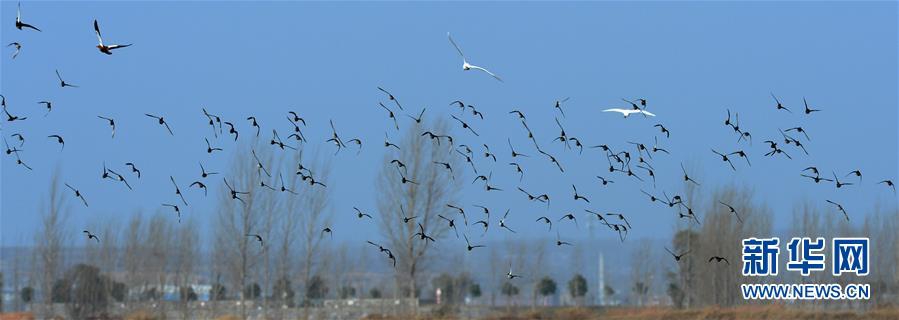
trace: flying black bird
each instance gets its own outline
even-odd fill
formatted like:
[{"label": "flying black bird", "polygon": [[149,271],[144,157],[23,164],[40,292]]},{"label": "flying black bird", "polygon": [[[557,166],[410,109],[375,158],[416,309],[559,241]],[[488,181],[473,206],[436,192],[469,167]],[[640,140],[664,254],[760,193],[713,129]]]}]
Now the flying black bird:
[{"label": "flying black bird", "polygon": [[326,227],[322,229],[320,233],[320,237],[324,237],[322,236],[326,233],[328,233],[331,238],[333,239],[333,235],[332,230],[330,227]]},{"label": "flying black bird", "polygon": [[484,157],[487,158],[492,158],[494,161],[495,163],[497,160],[495,154],[491,153],[488,145],[487,144],[483,144],[484,148],[485,148]]},{"label": "flying black bird", "polygon": [[[204,108],[201,108],[202,111],[207,118],[208,119],[208,123],[213,130],[214,136],[217,138],[221,130],[221,119],[219,116],[211,114]],[[218,124],[218,129],[217,131],[216,124]]]},{"label": "flying black bird", "polygon": [[292,117],[288,117],[288,118],[291,122],[295,124],[298,123],[298,122],[303,124],[303,126],[306,126],[306,124],[305,120],[301,117],[299,117],[297,113],[294,111],[289,111],[288,114]]},{"label": "flying black bird", "polygon": [[700,186],[700,184],[690,177],[689,176],[686,171],[683,165],[683,163],[681,163],[682,172],[683,172],[684,181],[687,182],[693,182],[695,185]]},{"label": "flying black bird", "polygon": [[412,119],[417,123],[420,124],[422,120],[423,113],[425,112],[427,108],[423,108],[417,118],[407,114],[407,118],[408,117]]},{"label": "flying black bird", "polygon": [[523,179],[523,171],[519,164],[514,162],[512,162],[508,165],[514,166],[516,171],[520,176],[519,182],[520,181]]},{"label": "flying black bird", "polygon": [[[400,147],[397,145],[390,142],[389,142],[387,133],[385,131],[385,135],[384,146],[385,148],[389,147],[393,147],[397,149],[398,150],[400,150]],[[438,142],[439,144],[439,139]]]},{"label": "flying black bird", "polygon": [[727,155],[737,155],[740,157],[745,159],[750,167],[751,165],[751,164],[746,153],[742,150],[737,150],[739,151],[732,152]]},{"label": "flying black bird", "polygon": [[772,93],[771,92],[772,99],[773,97],[776,103],[776,110],[785,110],[788,112],[792,113],[788,108],[784,107],[777,97]]},{"label": "flying black bird", "polygon": [[32,29],[40,32],[41,30],[34,26],[26,23],[22,22],[21,17],[21,4],[19,3],[17,7],[17,15],[15,23],[15,27],[20,30],[24,28],[30,28]]},{"label": "flying black bird", "polygon": [[606,216],[612,216],[616,217],[620,220],[624,222],[626,227],[629,229],[633,229],[632,228],[629,223],[629,222],[623,214],[617,213],[607,213]]},{"label": "flying black bird", "polygon": [[62,79],[60,73],[57,71],[59,70],[55,70],[57,76],[60,82],[60,86],[63,88],[67,87],[71,87],[75,88],[79,87],[79,86],[68,83]]},{"label": "flying black bird", "polygon": [[111,169],[107,170],[114,175],[117,177],[113,179],[123,183],[124,183],[129,190],[133,190],[133,189],[124,177],[124,176],[118,173]]},{"label": "flying black bird", "polygon": [[207,146],[207,148],[206,150],[209,155],[215,151],[222,151],[223,149],[215,147],[212,147],[209,141],[208,142],[208,138],[204,138],[206,142]]},{"label": "flying black bird", "polygon": [[583,196],[578,194],[576,187],[573,183],[572,186],[572,187],[574,191],[574,199],[575,201],[579,200],[583,200],[588,203],[590,203],[589,199]]},{"label": "flying black bird", "polygon": [[[7,117],[7,121],[9,122],[26,120],[29,117],[24,117],[14,116],[8,112],[5,102],[3,106],[2,107],[5,114],[6,112]],[[24,139],[20,139],[20,141],[24,142]]]},{"label": "flying black bird", "polygon": [[551,230],[552,226],[552,224],[551,220],[544,216],[541,216],[541,217],[535,220],[535,222],[540,222],[541,220],[545,222],[544,223],[548,224],[548,231]]},{"label": "flying black bird", "polygon": [[93,23],[94,28],[98,39],[99,43],[96,47],[100,50],[99,51],[108,55],[113,55],[111,50],[131,46],[131,44],[120,45],[116,44],[110,45],[104,45],[96,18]]},{"label": "flying black bird", "polygon": [[734,214],[740,223],[742,223],[743,222],[739,215],[733,206],[732,206],[721,201],[719,201],[720,204],[725,206],[729,209],[730,213]]},{"label": "flying black bird", "polygon": [[564,170],[561,165],[559,161],[553,156],[541,150],[537,150],[541,153],[548,157],[552,163],[556,165],[559,170],[564,173]]},{"label": "flying black bird", "polygon": [[402,171],[399,170],[399,168],[397,168],[399,175],[400,173],[401,179],[401,183],[403,184],[410,183],[415,185],[419,184],[418,183],[412,180],[406,178]]},{"label": "flying black bird", "polygon": [[427,244],[428,241],[436,242],[436,240],[426,234],[424,229],[421,223],[418,223],[418,224],[420,231],[412,235],[413,238],[417,236],[421,239],[419,240],[425,240]]},{"label": "flying black bird", "polygon": [[31,167],[22,161],[20,156],[19,155],[19,151],[23,151],[21,150],[13,149],[12,152],[14,152],[16,157],[16,162],[18,165],[22,165],[24,167],[29,170],[33,170]]},{"label": "flying black bird", "polygon": [[451,117],[461,123],[463,128],[466,129],[470,130],[475,136],[479,136],[477,132],[475,132],[473,128],[472,128],[465,122],[454,115],[451,115]]},{"label": "flying black bird", "polygon": [[188,186],[191,187],[192,187],[196,185],[198,188],[203,189],[204,193],[204,196],[208,195],[208,190],[206,186],[206,185],[199,181],[195,181]]},{"label": "flying black bird", "polygon": [[90,232],[87,230],[83,230],[83,234],[84,232],[87,236],[88,241],[89,240],[94,239],[98,243],[100,242],[99,238],[94,234]]},{"label": "flying black bird", "polygon": [[838,189],[842,187],[842,186],[853,185],[853,183],[844,182],[840,182],[836,175],[832,172],[834,178],[835,184]]},{"label": "flying black bird", "polygon": [[174,176],[170,176],[170,179],[174,186],[176,190],[175,191],[176,195],[178,195],[181,199],[185,206],[187,206],[188,205],[185,199],[173,177]]},{"label": "flying black bird", "polygon": [[510,111],[509,114],[513,114],[517,115],[523,122],[526,119],[524,114],[521,111],[517,110],[512,110],[514,111]]},{"label": "flying black bird", "polygon": [[369,219],[373,219],[372,216],[366,213],[364,213],[359,209],[357,207],[353,207],[357,214],[357,218],[361,219],[365,217],[368,217]]},{"label": "flying black bird", "polygon": [[476,248],[482,248],[486,246],[482,245],[472,245],[466,235],[463,234],[467,244],[467,251],[471,251]]},{"label": "flying black bird", "polygon": [[286,186],[283,179],[283,175],[280,173],[279,172],[279,177],[281,184],[281,186],[279,190],[281,192],[286,192],[290,193],[294,195],[295,195],[299,194],[290,189],[286,188]]},{"label": "flying black bird", "polygon": [[261,247],[264,247],[264,244],[263,239],[260,235],[256,234],[246,234],[246,237],[253,237],[259,242]]},{"label": "flying black bird", "polygon": [[885,184],[889,187],[892,188],[894,193],[896,192],[895,186],[892,180],[884,180],[880,182],[877,183],[880,184]]},{"label": "flying black bird", "polygon": [[563,98],[565,99],[555,101],[554,108],[558,110],[564,118],[565,116],[563,109],[562,110],[561,105],[569,100],[569,97]]},{"label": "flying black bird", "polygon": [[166,121],[165,122],[164,117],[152,115],[153,114],[144,114],[147,116],[158,120],[158,124],[165,126],[165,127],[172,136],[173,136],[173,133],[170,127]]},{"label": "flying black bird", "polygon": [[569,213],[564,215],[557,220],[557,222],[562,220],[565,219],[573,221],[576,225],[577,228],[578,224],[578,223],[575,216],[573,214]]},{"label": "flying black bird", "polygon": [[270,144],[273,145],[277,146],[282,150],[286,149],[285,148],[285,147],[293,150],[296,150],[296,148],[285,144],[278,135],[276,130],[273,129],[273,136],[271,140],[270,139]]},{"label": "flying black bird", "polygon": [[601,182],[601,184],[605,186],[609,184],[610,183],[614,183],[614,181],[610,180],[608,180],[605,178],[601,176],[596,176]]},{"label": "flying black bird", "polygon": [[332,138],[331,138],[325,141],[334,143],[337,147],[337,151],[335,152],[335,156],[342,148],[346,147],[346,146],[337,134],[336,129],[333,123],[333,120],[330,120],[330,124],[332,131]]},{"label": "flying black bird", "polygon": [[78,198],[82,200],[83,204],[87,207],[88,207],[88,204],[86,200],[83,196],[81,192],[77,189],[73,187],[67,183],[65,183],[66,188],[67,187],[75,193],[76,198]]},{"label": "flying black bird", "polygon": [[136,167],[133,163],[129,162],[125,164],[125,165],[130,167],[133,174],[135,172],[140,180],[141,174],[140,170],[136,168]]},{"label": "flying black bird", "polygon": [[47,110],[47,112],[44,117],[46,117],[52,110],[52,102],[50,101],[39,101],[38,104],[44,104]]},{"label": "flying black bird", "polygon": [[556,245],[558,246],[567,245],[572,246],[572,244],[570,242],[562,241],[560,237],[559,231],[557,229],[557,238]]},{"label": "flying black bird", "polygon": [[849,221],[850,220],[848,215],[846,211],[844,209],[842,205],[830,200],[826,200],[826,202],[827,202],[834,205],[838,208],[838,210],[842,212],[847,221]]},{"label": "flying black bird", "polygon": [[400,110],[404,110],[396,98],[396,97],[386,90],[380,87],[377,87],[378,89],[388,95],[388,99],[395,102],[395,103],[399,108]]},{"label": "flying black bird", "polygon": [[245,119],[251,121],[251,126],[256,128],[257,130],[256,136],[258,137],[260,132],[261,128],[258,124],[256,117],[252,116],[248,117]]},{"label": "flying black bird", "polygon": [[96,116],[99,118],[107,121],[109,126],[111,127],[111,137],[114,138],[116,130],[116,127],[114,119],[108,117],[100,116]]},{"label": "flying black bird", "polygon": [[178,218],[179,224],[181,220],[181,213],[180,208],[176,205],[163,203],[162,206],[170,207],[173,208],[174,212],[175,212]]},{"label": "flying black bird", "polygon": [[258,157],[255,152],[255,150],[251,150],[251,152],[256,162],[257,166],[257,173],[259,173],[260,169],[264,174],[265,172],[266,176],[271,177],[270,173],[265,168],[262,163]]},{"label": "flying black bird", "polygon": [[403,222],[404,224],[409,222],[409,221],[413,220],[418,217],[417,216],[407,217],[405,213],[404,209],[401,205],[400,207],[401,213],[403,217]]},{"label": "flying black bird", "polygon": [[728,157],[728,156],[718,152],[713,149],[711,151],[716,154],[722,157],[722,161],[727,162],[728,162],[734,171],[736,171],[736,170],[733,164]]},{"label": "flying black bird", "polygon": [[237,191],[231,186],[230,185],[224,177],[223,180],[227,188],[228,188],[232,199],[235,199],[240,201],[245,204],[246,204],[246,202],[238,196],[241,194],[249,194],[249,192],[243,192]]},{"label": "flying black bird", "polygon": [[208,176],[218,174],[218,172],[207,172],[201,162],[199,165],[201,169],[201,177],[203,178],[207,178]]},{"label": "flying black bird", "polygon": [[517,233],[516,232],[508,227],[505,222],[510,212],[510,209],[507,209],[507,210],[501,219],[500,218],[499,226],[508,230],[513,233]]},{"label": "flying black bird", "polygon": [[458,238],[458,232],[455,224],[454,219],[450,219],[438,214],[438,217],[448,222],[448,226],[453,229],[455,233],[457,238]]},{"label": "flying black bird", "polygon": [[49,135],[48,138],[54,138],[57,142],[57,143],[61,145],[61,150],[64,150],[65,144],[64,140],[63,139],[60,135]]},{"label": "flying black bird", "polygon": [[398,123],[396,118],[392,110],[391,110],[382,103],[379,102],[379,105],[389,113],[389,118],[391,118],[394,122],[396,131],[397,130],[399,130]]},{"label": "flying black bird", "polygon": [[860,181],[862,180],[862,172],[861,174],[860,170],[855,170],[850,172],[845,176],[847,176],[854,175],[859,178],[859,182]]},{"label": "flying black bird", "polygon": [[684,255],[688,254],[690,252],[689,250],[682,253],[678,254],[673,253],[671,250],[666,247],[665,246],[665,250],[674,257],[675,261],[680,261]]},{"label": "flying black bird", "polygon": [[12,59],[15,59],[19,53],[22,47],[22,45],[18,42],[14,42],[10,43],[6,46],[13,46],[15,47],[15,51],[13,55],[12,54]]},{"label": "flying black bird", "polygon": [[664,125],[660,124],[657,124],[653,126],[656,127],[660,128],[661,132],[662,133],[666,135],[666,138],[670,138],[670,132]]},{"label": "flying black bird", "polygon": [[237,141],[239,134],[237,130],[235,129],[234,125],[230,122],[224,122],[225,124],[229,126],[229,134],[233,134],[234,136],[234,141]]},{"label": "flying black bird", "polygon": [[727,258],[719,256],[713,256],[709,258],[708,262],[711,263],[713,260],[717,262],[718,263],[722,262],[722,261],[729,265],[729,261]]},{"label": "flying black bird", "polygon": [[511,150],[511,153],[513,158],[521,156],[524,157],[528,157],[528,155],[523,154],[516,152],[514,148],[511,143],[511,141],[508,137],[507,140],[509,146]]},{"label": "flying black bird", "polygon": [[797,127],[799,126],[791,128],[784,130],[787,132],[791,131],[795,131],[799,133],[801,133],[805,136],[807,140],[810,140],[809,136],[807,134],[806,130],[801,127]]},{"label": "flying black bird", "polygon": [[447,207],[457,210],[463,217],[463,221],[467,226],[467,217],[463,208],[450,204],[446,204]]},{"label": "flying black bird", "polygon": [[812,179],[815,183],[819,183],[822,181],[833,182],[834,180],[821,177],[818,174],[816,170],[815,176],[808,175],[804,174],[801,174],[802,177],[804,177]]},{"label": "flying black bird", "polygon": [[816,109],[812,109],[809,107],[805,97],[803,97],[803,101],[805,106],[805,114],[808,115],[814,112],[818,112],[822,110]]}]

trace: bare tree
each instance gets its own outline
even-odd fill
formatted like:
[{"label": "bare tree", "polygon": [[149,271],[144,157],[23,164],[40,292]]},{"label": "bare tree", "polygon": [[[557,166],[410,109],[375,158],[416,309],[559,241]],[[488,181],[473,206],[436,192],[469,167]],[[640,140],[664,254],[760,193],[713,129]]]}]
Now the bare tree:
[{"label": "bare tree", "polygon": [[[145,241],[146,237],[143,227],[143,215],[139,212],[134,212],[131,217],[128,223],[126,235],[124,238],[124,244],[123,263],[125,275],[125,282],[128,288],[135,288],[146,281],[142,276],[144,268],[144,259],[146,259],[145,250]],[[131,300],[127,296],[126,301]]]},{"label": "bare tree", "polygon": [[[232,161],[229,169],[223,174],[230,187],[241,193],[234,198],[224,182],[221,183],[215,230],[215,261],[222,266],[222,271],[230,281],[230,288],[239,295],[241,316],[246,317],[246,298],[244,292],[247,285],[259,281],[249,281],[253,276],[258,274],[259,262],[265,262],[265,254],[267,250],[264,239],[270,239],[271,228],[266,228],[262,214],[273,212],[275,203],[274,191],[262,187],[262,182],[271,187],[276,185],[277,176],[270,173],[274,163],[270,148],[256,140],[250,146],[242,145]],[[266,170],[258,168],[256,160],[251,154],[255,154]],[[264,238],[262,242],[257,241],[251,234],[258,234]]]},{"label": "bare tree", "polygon": [[636,249],[631,253],[631,270],[632,292],[637,306],[643,306],[652,285],[654,272],[653,268],[655,265],[652,261],[656,261],[653,256],[653,249],[650,241],[646,239],[641,239],[637,245]]},{"label": "bare tree", "polygon": [[48,196],[48,202],[44,203],[41,213],[41,221],[40,230],[35,235],[35,241],[40,261],[40,274],[39,279],[44,303],[50,303],[53,284],[62,274],[63,260],[61,253],[62,247],[69,237],[65,225],[69,212],[63,188],[59,180],[59,172],[57,171],[52,174]]},{"label": "bare tree", "polygon": [[[400,144],[400,150],[391,150],[385,156],[377,185],[380,195],[377,201],[380,230],[397,259],[397,287],[406,291],[405,295],[411,298],[416,297],[418,290],[417,277],[422,270],[426,268],[430,250],[435,247],[435,243],[426,242],[412,236],[420,231],[419,224],[428,235],[439,241],[448,229],[448,225],[437,217],[438,213],[445,216],[453,214],[446,205],[456,201],[461,185],[463,169],[457,157],[453,155],[452,147],[445,138],[441,144],[420,135],[426,130],[445,135],[450,134],[446,120],[436,120],[428,129],[424,129],[424,124],[415,123],[405,133]],[[434,162],[448,163],[454,170],[456,177],[451,177],[450,172]],[[406,224],[403,219],[403,211],[408,217],[417,217]],[[392,160],[399,160],[405,167],[400,167]]]}]

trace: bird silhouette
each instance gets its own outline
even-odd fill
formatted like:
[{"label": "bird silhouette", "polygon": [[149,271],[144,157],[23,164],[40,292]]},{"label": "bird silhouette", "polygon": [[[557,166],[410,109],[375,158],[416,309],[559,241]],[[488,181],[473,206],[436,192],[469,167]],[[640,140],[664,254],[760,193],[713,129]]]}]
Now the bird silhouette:
[{"label": "bird silhouette", "polygon": [[469,251],[469,252],[476,248],[482,248],[486,246],[482,245],[472,245],[469,240],[467,236],[463,234],[464,237],[467,245],[467,251]]},{"label": "bird silhouette", "polygon": [[64,150],[65,144],[64,140],[62,139],[64,138],[59,135],[49,135],[48,138],[53,138],[55,139],[57,143],[61,145],[61,149],[59,150]]},{"label": "bird silhouette", "polygon": [[79,86],[68,83],[62,79],[62,78],[58,70],[55,70],[55,72],[59,81],[60,81],[60,86],[61,88],[70,87],[76,88],[79,87]]},{"label": "bird silhouette", "polygon": [[784,107],[777,97],[772,93],[771,92],[772,99],[773,97],[776,103],[776,110],[785,110],[790,113],[793,113],[788,108]]},{"label": "bird silhouette", "polygon": [[718,256],[713,256],[709,258],[708,262],[710,263],[713,261],[719,263],[723,261],[724,262],[728,265],[730,264],[728,259],[724,257]]},{"label": "bird silhouette", "polygon": [[21,4],[19,3],[17,7],[17,15],[15,23],[15,27],[19,30],[23,30],[23,28],[29,28],[37,31],[40,32],[41,30],[34,26],[33,25],[22,22],[21,17]]},{"label": "bird silhouette", "polygon": [[378,89],[379,90],[386,94],[387,94],[389,100],[394,102],[400,110],[404,110],[402,106],[400,104],[398,100],[395,96],[386,90],[380,87],[377,87]]},{"label": "bird silhouette", "polygon": [[99,237],[87,230],[83,230],[83,233],[85,233],[87,237],[88,240],[94,239],[98,243],[100,242]]},{"label": "bird silhouette", "polygon": [[837,207],[837,208],[844,216],[847,221],[850,221],[850,219],[846,211],[842,205],[833,201],[829,200],[826,200],[826,203],[827,202]]},{"label": "bird silhouette", "polygon": [[167,122],[165,121],[164,117],[152,115],[153,114],[144,114],[147,116],[152,118],[157,119],[158,124],[164,126],[170,134],[170,135],[174,136],[171,128]]},{"label": "bird silhouette", "polygon": [[361,219],[365,217],[370,218],[368,219],[372,219],[374,218],[370,215],[361,211],[361,210],[356,207],[353,207],[357,214],[357,218]]},{"label": "bird silhouette", "polygon": [[114,119],[109,117],[101,116],[96,116],[99,118],[107,121],[111,129],[111,137],[114,138],[115,136],[116,129],[116,125]]},{"label": "bird silhouette", "polygon": [[15,59],[18,55],[19,54],[21,49],[22,49],[22,45],[18,42],[12,42],[7,45],[8,47],[11,46],[12,46],[16,49],[15,50],[12,56],[12,59]]},{"label": "bird silhouette", "polygon": [[676,254],[666,247],[665,246],[665,250],[674,257],[675,261],[677,261],[679,262],[684,256],[690,252],[689,250],[679,254]]},{"label": "bird silhouette", "polygon": [[743,222],[739,215],[733,206],[732,206],[721,201],[719,201],[720,204],[726,206],[729,210],[729,212],[733,214],[738,220],[741,224]]},{"label": "bird silhouette", "polygon": [[253,237],[254,239],[260,243],[260,247],[264,247],[264,243],[263,239],[260,235],[256,234],[246,234],[246,237]]},{"label": "bird silhouette", "polygon": [[818,112],[822,110],[816,109],[814,109],[810,108],[807,102],[805,97],[803,97],[804,107],[805,105],[805,111],[804,111],[806,115],[809,115],[814,112]]},{"label": "bird silhouette", "polygon": [[77,198],[81,199],[86,208],[87,206],[88,208],[88,203],[81,192],[77,189],[67,183],[65,183],[65,186],[74,192],[76,198]]},{"label": "bird silhouette", "polygon": [[186,207],[188,205],[180,189],[174,179],[173,176],[170,176],[170,180],[175,188],[175,194],[179,196]]}]

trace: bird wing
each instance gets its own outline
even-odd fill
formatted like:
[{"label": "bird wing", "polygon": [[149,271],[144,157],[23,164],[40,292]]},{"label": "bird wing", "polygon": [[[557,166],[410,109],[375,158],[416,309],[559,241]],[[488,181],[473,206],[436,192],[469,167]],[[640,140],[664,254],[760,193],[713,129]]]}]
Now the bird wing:
[{"label": "bird wing", "polygon": [[644,110],[639,110],[638,112],[642,113],[648,116],[654,116],[656,115],[652,113]]},{"label": "bird wing", "polygon": [[98,21],[95,19],[93,24],[100,46],[103,46],[103,43],[100,30],[99,31]]},{"label": "bird wing", "polygon": [[485,72],[494,78],[501,82],[503,82],[503,80],[495,74],[488,70],[482,67],[474,65],[470,65],[470,68],[473,69],[481,70],[481,71]]},{"label": "bird wing", "polygon": [[449,32],[447,32],[448,39],[458,52],[463,59],[463,61],[465,61],[465,57],[462,51],[459,46],[455,43]]}]

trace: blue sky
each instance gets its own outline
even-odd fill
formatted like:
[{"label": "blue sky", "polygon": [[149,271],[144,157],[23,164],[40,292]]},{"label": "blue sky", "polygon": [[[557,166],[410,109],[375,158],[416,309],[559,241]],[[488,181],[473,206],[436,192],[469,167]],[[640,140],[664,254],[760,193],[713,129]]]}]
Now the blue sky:
[{"label": "blue sky", "polygon": [[[227,153],[208,157],[203,138],[210,137],[201,106],[236,124],[244,137],[253,131],[244,119],[256,115],[265,133],[276,127],[284,138],[290,127],[283,118],[288,110],[296,110],[309,122],[307,148],[330,154],[328,119],[334,119],[345,135],[362,136],[367,146],[358,158],[348,151],[334,158],[334,225],[348,242],[379,237],[376,224],[365,227],[353,222],[352,206],[375,210],[374,184],[384,150],[379,146],[390,123],[376,103],[388,101],[375,87],[389,88],[410,111],[428,107],[425,117],[447,116],[457,110],[447,105],[457,98],[477,106],[487,120],[470,122],[483,136],[476,141],[458,129],[455,133],[469,145],[489,144],[501,159],[494,169],[495,183],[510,192],[486,196],[479,187],[464,191],[465,204],[486,204],[498,212],[513,208],[512,226],[528,237],[556,237],[532,221],[542,214],[556,219],[567,211],[581,212],[582,205],[569,201],[572,182],[593,201],[589,208],[626,213],[634,226],[632,237],[668,237],[677,225],[676,214],[649,203],[637,190],[652,188],[617,176],[614,187],[601,190],[594,176],[609,174],[603,153],[586,149],[581,157],[550,141],[557,133],[553,101],[567,96],[565,130],[588,145],[607,144],[618,150],[627,147],[626,141],[653,142],[655,123],[662,123],[672,131],[671,139],[659,141],[673,154],[657,159],[658,193],[680,191],[680,161],[694,167],[706,193],[727,184],[748,185],[774,210],[776,228],[788,227],[793,206],[806,200],[824,206],[823,198],[838,199],[859,221],[879,201],[895,209],[897,196],[875,181],[897,178],[897,4],[893,3],[618,3],[208,3],[23,2],[23,20],[42,29],[41,33],[14,29],[16,2],[4,1],[0,6],[2,44],[18,40],[24,47],[15,61],[10,47],[3,48],[0,90],[6,97],[10,112],[29,117],[24,123],[3,123],[3,136],[22,131],[27,138],[23,157],[36,171],[24,171],[10,156],[3,157],[0,240],[4,246],[30,242],[51,173],[58,166],[64,180],[79,186],[92,204],[88,210],[70,200],[72,233],[110,216],[124,220],[136,210],[159,211],[158,203],[172,201],[168,175],[176,176],[183,188],[198,175],[197,160],[214,170],[224,170],[234,145],[223,138],[217,142]],[[507,113],[514,108],[524,111],[542,146],[560,159],[567,171],[563,176],[543,160],[530,159],[522,187],[555,197],[549,212],[524,200],[515,190],[518,178],[508,165],[507,136],[525,153],[535,154],[518,121]],[[780,138],[776,130],[800,125],[807,129],[812,140],[806,143],[811,156],[798,156],[793,162],[763,157],[765,139]],[[809,164],[842,175],[860,168],[866,177],[861,185],[837,191],[830,185],[815,185],[797,176]],[[99,178],[103,161],[124,172],[124,162],[137,162],[144,175],[132,193]],[[609,107],[623,107],[620,98],[647,98],[655,119],[625,119],[599,110]],[[209,230],[214,201],[187,191],[191,206],[185,213]],[[497,72],[506,82],[500,83],[479,72],[462,72],[460,58],[445,37],[450,32],[472,62]],[[740,113],[741,125],[753,132],[754,145],[737,144],[734,133],[722,125],[727,108]],[[742,148],[751,154],[752,168],[737,161],[738,172],[731,172],[708,148],[731,151]],[[98,18],[106,43],[135,43],[109,57],[98,52],[91,22]],[[164,114],[177,135],[173,139],[142,114]],[[114,116],[120,131],[110,140],[108,129],[96,115]],[[803,97],[822,112],[809,116],[799,114]],[[53,69],[82,88],[59,88]],[[775,111],[770,92],[776,94],[794,114]],[[60,133],[68,142],[64,151],[45,136]],[[52,99],[55,110],[45,118],[39,100]]]}]

